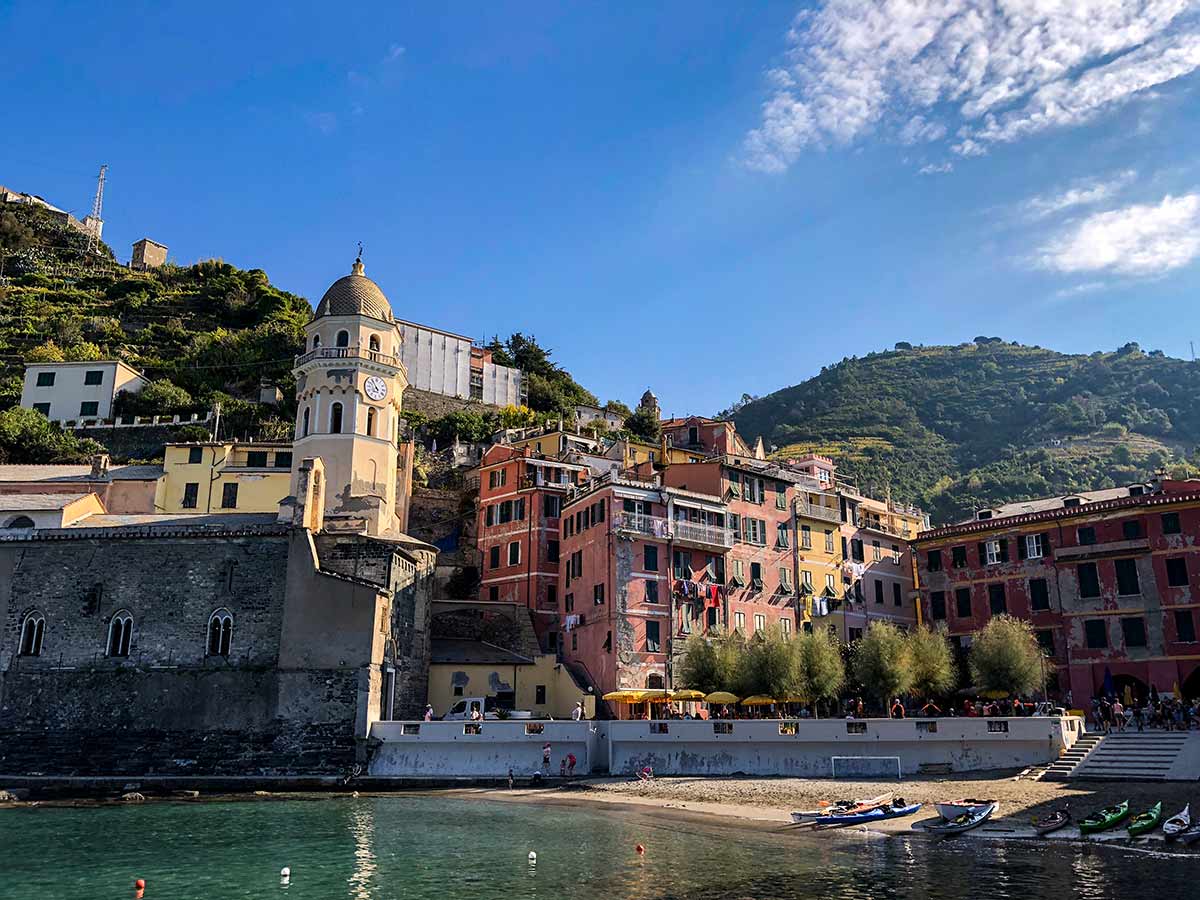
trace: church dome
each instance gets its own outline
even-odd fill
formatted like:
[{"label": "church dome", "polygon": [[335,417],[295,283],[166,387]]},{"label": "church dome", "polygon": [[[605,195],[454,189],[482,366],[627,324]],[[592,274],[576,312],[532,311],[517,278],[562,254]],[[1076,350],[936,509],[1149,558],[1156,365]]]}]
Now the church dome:
[{"label": "church dome", "polygon": [[360,259],[356,259],[352,268],[352,273],[337,280],[328,288],[316,308],[315,317],[353,315],[361,315],[389,322],[394,321],[388,300],[378,285],[364,274],[364,267]]}]

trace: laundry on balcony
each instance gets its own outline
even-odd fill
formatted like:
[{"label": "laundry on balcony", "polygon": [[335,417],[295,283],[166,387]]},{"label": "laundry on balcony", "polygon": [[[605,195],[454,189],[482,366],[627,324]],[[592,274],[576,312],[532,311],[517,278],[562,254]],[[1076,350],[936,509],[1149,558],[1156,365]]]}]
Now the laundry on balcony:
[{"label": "laundry on balcony", "polygon": [[563,631],[570,631],[582,624],[582,616],[578,614],[573,614],[565,616],[563,623]]}]

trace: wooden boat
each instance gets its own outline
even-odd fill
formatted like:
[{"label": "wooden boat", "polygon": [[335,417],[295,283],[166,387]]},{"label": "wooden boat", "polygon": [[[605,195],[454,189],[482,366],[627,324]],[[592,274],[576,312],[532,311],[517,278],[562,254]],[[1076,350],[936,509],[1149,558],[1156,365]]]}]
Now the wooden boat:
[{"label": "wooden boat", "polygon": [[1178,837],[1187,830],[1191,824],[1190,809],[1190,804],[1187,804],[1181,812],[1171,817],[1164,822],[1162,828],[1164,834],[1168,840],[1172,840]]},{"label": "wooden boat", "polygon": [[857,801],[849,800],[841,800],[815,810],[795,811],[790,814],[794,824],[805,824],[834,813],[843,815],[861,813],[890,803],[894,797],[891,791],[872,798]]},{"label": "wooden boat", "polygon": [[910,804],[899,798],[889,804],[860,812],[841,814],[837,813],[826,815],[815,820],[816,826],[840,826],[860,824],[867,824],[884,820],[912,815],[920,809],[922,804],[918,803]]},{"label": "wooden boat", "polygon": [[1104,808],[1081,819],[1078,824],[1081,834],[1098,833],[1118,825],[1129,816],[1129,801],[1127,800],[1113,806]]},{"label": "wooden boat", "polygon": [[1161,800],[1152,807],[1129,818],[1127,826],[1127,830],[1130,836],[1139,836],[1154,830],[1160,823],[1162,816],[1162,805]]},{"label": "wooden boat", "polygon": [[997,801],[982,799],[962,799],[958,800],[937,803],[936,807],[943,820],[951,821],[963,815],[973,813]]},{"label": "wooden boat", "polygon": [[1065,806],[1033,820],[1033,826],[1038,835],[1046,835],[1064,827],[1071,822],[1072,818],[1069,809]]},{"label": "wooden boat", "polygon": [[976,827],[988,820],[998,807],[998,801],[988,801],[983,805],[974,807],[952,819],[925,826],[925,830],[937,834],[955,834],[967,831]]}]

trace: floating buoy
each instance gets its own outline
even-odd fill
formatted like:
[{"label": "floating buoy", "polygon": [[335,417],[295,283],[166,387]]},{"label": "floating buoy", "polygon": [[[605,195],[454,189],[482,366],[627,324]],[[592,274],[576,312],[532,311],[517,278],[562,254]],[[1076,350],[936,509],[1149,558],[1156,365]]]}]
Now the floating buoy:
[{"label": "floating buoy", "polygon": [[136,878],[134,884],[134,888],[141,890],[145,888],[145,881],[141,878]]},{"label": "floating buoy", "polygon": [[290,880],[290,867],[283,867],[280,871],[280,878],[282,882],[286,882]]},{"label": "floating buoy", "polygon": [[537,859],[537,855],[535,851],[530,851],[528,855],[528,860],[531,865],[536,865]]},{"label": "floating buoy", "polygon": [[635,845],[635,850],[638,855],[645,855],[645,848],[643,844],[639,843]]}]

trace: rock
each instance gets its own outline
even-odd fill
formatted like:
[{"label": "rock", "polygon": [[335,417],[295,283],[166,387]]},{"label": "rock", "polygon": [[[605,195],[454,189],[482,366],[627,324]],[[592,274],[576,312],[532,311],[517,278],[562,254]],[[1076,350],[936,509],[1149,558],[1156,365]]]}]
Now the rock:
[{"label": "rock", "polygon": [[13,794],[6,790],[0,790],[0,803],[6,803],[17,802],[18,798]]},{"label": "rock", "polygon": [[257,790],[253,792],[254,796],[261,797],[267,797],[271,796],[270,792],[263,790]]},{"label": "rock", "polygon": [[131,791],[122,794],[120,798],[122,802],[133,803],[143,803],[146,799],[144,795],[135,791]]},{"label": "rock", "polygon": [[196,790],[177,790],[172,792],[174,796],[182,798],[195,799],[200,796],[200,792]]}]

